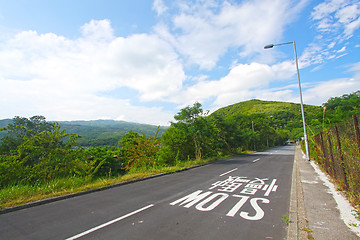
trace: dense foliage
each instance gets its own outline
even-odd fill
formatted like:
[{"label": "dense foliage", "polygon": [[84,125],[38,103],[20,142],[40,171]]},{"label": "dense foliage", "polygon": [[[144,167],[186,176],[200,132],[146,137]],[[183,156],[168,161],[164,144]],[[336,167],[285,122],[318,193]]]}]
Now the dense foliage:
[{"label": "dense foliage", "polygon": [[324,116],[327,122],[331,123],[331,125],[341,122],[345,119],[350,118],[352,115],[360,112],[360,91],[356,91],[356,92],[349,94],[345,94],[340,97],[338,97],[330,98],[327,102],[323,104],[324,108]]},{"label": "dense foliage", "polygon": [[[157,126],[146,124],[142,124],[122,121],[108,120],[93,120],[89,121],[60,121],[58,122],[61,127],[61,130],[67,130],[67,132],[76,134],[82,137],[78,139],[77,144],[84,147],[100,147],[117,146],[119,141],[127,132],[131,131],[136,132],[140,134],[142,133],[146,135],[155,135],[158,130]],[[0,128],[6,127],[14,121],[11,119],[4,119],[0,121]],[[159,131],[157,135],[160,137],[167,128],[166,126],[161,126]],[[0,143],[2,138],[6,135],[5,131],[0,131]]]},{"label": "dense foliage", "polygon": [[162,137],[162,146],[160,152],[160,157],[161,161],[171,164],[175,161],[184,161],[188,159],[200,159],[203,157],[211,157],[215,156],[222,151],[226,144],[222,135],[221,131],[215,122],[208,118],[206,118],[207,113],[202,110],[200,103],[196,103],[191,107],[189,106],[183,109],[174,117],[177,122],[175,123],[171,123],[171,127],[165,131]]},{"label": "dense foliage", "polygon": [[67,130],[69,132],[77,134],[82,136],[77,142],[80,146],[89,147],[117,146],[119,141],[127,132],[131,131],[136,132],[140,134],[150,135],[154,135],[157,133],[159,137],[166,129],[166,127],[160,127],[159,132],[157,126],[145,124],[141,124],[122,121],[106,120],[94,120],[92,121],[81,121],[59,122],[62,128]]},{"label": "dense foliage", "polygon": [[136,168],[147,168],[157,164],[158,158],[157,160],[157,155],[160,148],[160,141],[157,137],[158,130],[154,137],[151,136],[147,137],[143,134],[139,134],[131,131],[124,135],[124,136],[119,142],[122,146],[122,151],[124,166],[124,170],[130,170]]},{"label": "dense foliage", "polygon": [[[72,133],[68,133],[66,129],[58,123],[46,121],[44,116],[34,116],[30,118],[17,117],[7,122],[7,126],[1,129],[2,137],[0,144],[0,188],[21,184],[45,183],[56,179],[78,177],[92,179],[122,175],[135,169],[148,169],[160,166],[171,166],[194,159],[215,158],[230,154],[236,154],[250,150],[260,150],[279,145],[285,144],[288,139],[295,140],[303,136],[302,121],[299,104],[251,100],[222,108],[210,115],[202,107],[199,102],[181,109],[174,117],[175,121],[166,130],[158,127],[152,134],[148,134],[129,130],[125,133],[110,136],[111,138],[103,136],[105,140],[100,145],[111,145],[113,146],[84,148],[79,145],[80,135]],[[331,125],[340,121],[354,113],[359,113],[360,93],[358,92],[331,99],[321,107],[305,105],[305,109],[308,132],[310,136]],[[85,129],[92,127],[100,131],[98,124],[104,124],[104,122],[79,122],[75,125],[77,129]],[[114,129],[113,122],[109,121],[105,132]],[[95,140],[101,143],[101,137]],[[71,126],[67,123],[63,123],[66,127]],[[98,126],[87,126],[92,123]],[[113,143],[107,144],[109,139]]]},{"label": "dense foliage", "polygon": [[[292,103],[268,101],[254,100],[239,103],[220,109],[212,114],[228,120],[231,121],[238,118],[238,122],[243,125],[243,128],[249,128],[254,121],[254,131],[256,132],[271,131],[270,128],[282,136],[286,135],[287,138],[294,140],[299,139],[303,134],[303,126],[302,122],[301,109],[299,104]],[[322,121],[322,107],[309,105],[304,105],[305,116],[307,125],[311,128],[314,126],[318,126]],[[261,137],[265,138],[268,133]],[[277,138],[275,137],[270,140],[272,141]],[[267,131],[263,128],[267,128]],[[278,143],[274,145],[280,144]]]},{"label": "dense foliage", "polygon": [[0,147],[0,187],[16,184],[40,183],[59,178],[79,176],[90,177],[92,178],[109,174],[113,171],[118,173],[123,172],[121,162],[118,158],[113,156],[118,152],[120,156],[120,150],[115,148],[111,150],[106,148],[92,148],[88,149],[82,148],[75,148],[77,140],[80,136],[70,133],[66,133],[66,130],[60,130],[60,125],[57,123],[50,123],[42,116],[34,116],[29,119],[20,117],[14,117],[13,123],[2,129],[7,133],[2,139]]}]

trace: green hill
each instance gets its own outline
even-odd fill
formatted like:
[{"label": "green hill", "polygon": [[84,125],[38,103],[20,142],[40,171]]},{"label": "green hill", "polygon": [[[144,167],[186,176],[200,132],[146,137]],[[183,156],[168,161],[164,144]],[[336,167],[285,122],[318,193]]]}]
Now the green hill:
[{"label": "green hill", "polygon": [[[8,125],[12,123],[12,119],[2,119],[4,120],[0,120],[0,129],[3,128],[7,127]],[[6,132],[4,131],[0,131],[0,142],[2,137],[3,138],[6,134]]]},{"label": "green hill", "polygon": [[[210,117],[219,118],[231,121],[245,122],[266,121],[273,129],[283,129],[290,132],[290,137],[294,138],[294,139],[301,135],[303,130],[302,123],[301,107],[300,104],[286,102],[268,101],[254,99],[238,103],[219,109],[210,115]],[[306,122],[311,131],[311,126],[318,128],[322,124],[323,108],[319,106],[308,105],[304,105],[304,109]]]},{"label": "green hill", "polygon": [[[141,133],[154,136],[157,130],[157,126],[152,125],[135,123],[122,121],[108,120],[93,120],[91,121],[59,121],[62,130],[66,129],[66,132],[78,134],[82,137],[78,139],[77,143],[82,146],[117,146],[118,142],[122,137],[125,134],[130,131]],[[0,128],[8,126],[8,124],[12,123],[12,119],[4,119],[0,121]],[[160,137],[167,127],[160,127],[160,131],[158,135]],[[7,133],[4,131],[0,131],[0,139]]]},{"label": "green hill", "polygon": [[[360,90],[359,90],[352,93],[330,98],[327,102],[323,103],[322,106],[304,105],[304,108],[306,123],[310,128],[310,132],[314,129],[318,131],[330,127],[335,124],[343,121],[349,118],[354,114],[360,114]],[[269,117],[279,126],[296,121],[298,122],[302,120],[300,104],[286,102],[264,101],[254,99],[248,101],[242,102],[225,107],[216,111],[211,115],[223,118],[230,119],[242,115],[264,114]]]},{"label": "green hill", "polygon": [[[62,129],[66,129],[68,133],[74,133],[83,136],[78,140],[78,144],[82,146],[117,146],[118,142],[122,137],[125,134],[130,131],[141,133],[154,136],[157,130],[157,126],[152,125],[135,123],[122,121],[108,120],[94,120],[92,121],[60,121],[59,123]],[[166,129],[166,127],[160,127],[159,137]]]},{"label": "green hill", "polygon": [[[227,106],[217,110],[213,114],[218,116],[227,118],[232,117],[238,115],[263,114],[270,116],[279,115],[279,113],[284,113],[284,112],[288,113],[294,117],[300,114],[301,118],[301,111],[300,104],[293,103],[287,102],[265,101],[254,99],[252,100],[246,101]],[[322,108],[318,106],[304,105],[304,110],[307,110],[307,113],[321,110]]]}]

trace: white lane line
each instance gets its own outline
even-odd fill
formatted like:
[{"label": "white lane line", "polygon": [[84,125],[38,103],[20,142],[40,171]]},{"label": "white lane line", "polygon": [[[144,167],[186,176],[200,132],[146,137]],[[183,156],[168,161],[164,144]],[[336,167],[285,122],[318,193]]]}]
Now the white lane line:
[{"label": "white lane line", "polygon": [[90,233],[105,227],[119,221],[131,216],[147,209],[154,206],[154,204],[151,204],[147,206],[132,212],[120,217],[110,221],[98,226],[81,233],[74,236],[66,239],[67,240],[72,240],[77,239]]},{"label": "white lane line", "polygon": [[253,162],[256,162],[260,160],[260,158],[253,160]]},{"label": "white lane line", "polygon": [[236,169],[233,169],[218,176],[223,176],[227,174],[237,170],[239,168],[234,168]]}]

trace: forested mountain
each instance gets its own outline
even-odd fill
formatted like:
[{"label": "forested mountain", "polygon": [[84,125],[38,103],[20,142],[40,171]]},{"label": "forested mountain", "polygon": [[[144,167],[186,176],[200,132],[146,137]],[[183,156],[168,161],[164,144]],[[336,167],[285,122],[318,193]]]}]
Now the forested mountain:
[{"label": "forested mountain", "polygon": [[[155,135],[157,130],[157,126],[152,125],[135,123],[123,121],[105,120],[95,120],[91,121],[60,121],[61,129],[66,129],[68,133],[74,133],[82,136],[79,138],[77,143],[82,146],[117,146],[119,141],[127,132],[131,131],[144,134],[147,136],[151,135],[151,136]],[[166,129],[166,127],[160,127],[160,130],[158,136],[161,136]]]},{"label": "forested mountain", "polygon": [[4,120],[0,120],[0,128],[4,128],[5,127],[12,122],[12,119],[2,119]]},{"label": "forested mountain", "polygon": [[[152,125],[135,123],[123,121],[107,120],[93,120],[89,121],[60,121],[58,122],[62,130],[66,129],[66,132],[71,133],[77,134],[81,136],[76,143],[82,146],[93,146],[91,147],[100,146],[117,146],[119,141],[127,132],[131,131],[144,134],[147,136],[151,135],[152,136],[157,132],[157,126]],[[0,120],[0,128],[5,127],[13,121],[10,119]],[[167,127],[160,127],[159,136],[165,131]],[[0,139],[5,133],[4,131],[0,131]]]},{"label": "forested mountain", "polygon": [[[4,120],[0,120],[0,129],[7,127],[8,125],[12,123],[12,119],[2,119]],[[0,141],[1,143],[1,138],[7,134],[3,131],[0,131]]]}]

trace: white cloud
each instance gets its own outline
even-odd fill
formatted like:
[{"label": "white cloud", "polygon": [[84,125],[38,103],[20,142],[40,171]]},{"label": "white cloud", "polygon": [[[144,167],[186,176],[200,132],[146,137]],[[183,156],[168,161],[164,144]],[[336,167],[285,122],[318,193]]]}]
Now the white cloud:
[{"label": "white cloud", "polygon": [[342,47],[339,51],[338,49],[337,53],[342,53],[346,51],[346,46]]},{"label": "white cloud", "polygon": [[326,80],[328,81],[316,82],[312,83],[312,85],[307,87],[303,90],[304,102],[307,104],[319,105],[328,101],[332,97],[336,97],[351,93],[360,90],[360,62],[348,66],[348,72],[352,74],[352,76],[347,78],[332,79]]},{"label": "white cloud", "polygon": [[114,37],[112,28],[109,20],[91,20],[90,22],[85,24],[81,27],[82,33],[82,34],[86,39],[97,40],[97,41],[101,40],[108,41],[113,39]]},{"label": "white cloud", "polygon": [[328,0],[326,1],[321,3],[315,7],[314,6],[314,10],[312,13],[312,17],[317,20],[324,19],[334,12],[338,10],[340,8],[346,5],[347,0]]},{"label": "white cloud", "polygon": [[344,94],[348,94],[352,92],[356,91],[360,89],[360,80],[357,76],[357,78],[347,78],[337,79],[321,82],[315,86],[311,88],[304,91],[304,100],[306,104],[319,105],[328,101],[332,97],[341,96]]},{"label": "white cloud", "polygon": [[309,45],[300,58],[304,64],[303,66],[308,66],[314,64],[320,64],[331,59],[336,59],[341,57],[347,55],[347,49],[344,45],[348,44],[348,40],[353,37],[355,32],[360,28],[360,3],[356,0],[327,0],[315,6],[311,14],[311,18],[318,34],[313,43],[309,44]]},{"label": "white cloud", "polygon": [[312,19],[315,23],[315,25],[319,31],[324,32],[333,33],[337,35],[338,41],[342,41],[345,39],[351,38],[356,30],[360,27],[360,4],[358,1],[338,0],[328,0],[320,4],[315,7],[311,15]]},{"label": "white cloud", "polygon": [[[310,43],[299,58],[299,66],[302,67],[307,67],[314,64],[318,64],[323,63],[329,54],[329,52],[328,51],[324,51],[324,47],[322,44],[314,43]],[[331,49],[335,46],[331,43],[327,48]]]},{"label": "white cloud", "polygon": [[114,81],[120,83],[119,86],[123,85],[138,90],[141,94],[141,99],[145,101],[156,100],[162,100],[163,98],[172,94],[180,88],[185,77],[182,66],[178,61],[177,56],[168,44],[154,35],[141,34],[131,36],[127,38],[118,38],[109,45],[106,61],[103,64],[109,69],[107,73],[112,75]]},{"label": "white cloud", "polygon": [[[38,114],[44,115],[50,120],[65,120],[106,118],[166,125],[173,115],[160,107],[133,106],[149,102],[147,105],[155,105],[155,101],[164,103],[164,105],[176,104],[178,108],[192,105],[195,101],[206,102],[213,109],[253,98],[268,100],[299,102],[298,87],[295,83],[296,71],[293,61],[284,61],[269,65],[269,56],[275,56],[280,52],[263,50],[263,46],[269,43],[281,41],[283,32],[308,1],[268,0],[244,1],[240,4],[230,1],[213,1],[197,0],[189,5],[189,1],[181,0],[176,1],[177,9],[169,9],[162,0],[154,0],[152,9],[162,18],[150,34],[135,34],[124,37],[116,36],[109,20],[91,20],[80,28],[81,36],[75,39],[71,39],[51,33],[40,34],[35,31],[23,31],[9,37],[0,37],[0,118],[22,115],[27,116]],[[300,69],[315,64],[323,64],[330,59],[335,59],[346,54],[351,47],[341,40],[351,37],[358,28],[359,5],[354,1],[346,3],[339,0],[332,0],[318,5],[311,16],[319,32],[318,39],[308,46],[299,59]],[[318,105],[326,101],[329,97],[338,96],[359,89],[360,64],[351,66],[354,77],[337,79],[305,86],[303,90],[305,103]],[[219,64],[222,57],[231,51],[234,52],[226,64]],[[216,73],[218,67],[223,69],[220,77],[211,78],[212,70]],[[326,38],[327,34],[335,34],[340,32],[339,37]],[[183,68],[187,68],[192,76],[186,76]],[[193,63],[201,69],[196,73],[197,68],[191,68]],[[166,17],[170,18],[170,24],[165,24]],[[231,63],[230,69],[223,71]]]},{"label": "white cloud", "polygon": [[312,13],[312,19],[316,21],[317,28],[321,31],[330,32],[335,32],[342,31],[342,36],[346,38],[352,37],[353,33],[360,27],[360,4],[358,1],[338,0],[329,0],[320,4],[315,7]]},{"label": "white cloud", "polygon": [[[267,95],[265,94],[260,94],[269,89],[270,83],[275,81],[280,82],[283,80],[287,80],[296,74],[296,69],[293,63],[286,61],[271,66],[254,62],[250,64],[239,64],[233,67],[226,76],[218,80],[206,80],[200,81],[193,85],[183,89],[178,95],[175,95],[169,99],[183,107],[191,104],[195,101],[203,102],[209,99],[214,99],[212,106],[214,108],[221,107],[241,101],[247,100],[253,98],[257,98]],[[267,96],[272,95],[269,92]]]},{"label": "white cloud", "polygon": [[164,0],[154,0],[153,5],[153,10],[155,10],[156,11],[158,16],[162,15],[163,13],[167,11],[168,8],[166,6],[163,1]]},{"label": "white cloud", "polygon": [[[348,72],[352,74],[352,77],[347,78],[331,79],[319,82],[306,83],[302,83],[302,89],[304,104],[319,105],[328,101],[331,97],[335,97],[354,92],[360,89],[360,62],[348,66]],[[256,93],[256,98],[264,100],[277,101],[282,101],[300,103],[298,84],[295,84],[286,86],[276,89],[263,89],[258,93]]]},{"label": "white cloud", "polygon": [[49,118],[64,119],[93,119],[107,115],[114,119],[124,116],[128,120],[140,122],[156,123],[157,120],[164,124],[169,117],[169,113],[165,113],[159,108],[148,108],[131,106],[129,101],[118,96],[114,99],[110,97],[100,97],[99,93],[109,91],[123,87],[128,87],[139,92],[140,98],[144,101],[161,100],[173,94],[181,88],[185,75],[174,51],[169,45],[155,35],[143,34],[132,35],[128,37],[114,37],[112,28],[108,20],[95,21],[93,20],[81,27],[82,35],[79,39],[71,40],[51,33],[47,34],[39,34],[34,31],[24,31],[0,43],[0,81],[2,86],[0,92],[2,100],[0,118],[11,117],[15,115],[42,114]]},{"label": "white cloud", "polygon": [[[193,85],[186,88],[178,95],[173,96],[172,101],[178,104],[181,108],[191,104],[196,101],[205,102],[211,98],[211,110],[213,111],[217,109],[234,103],[251,99],[258,99],[271,101],[300,102],[298,85],[296,78],[296,68],[293,62],[286,61],[271,65],[261,64],[257,63],[245,64],[239,64],[232,68],[226,76],[218,80],[206,81],[200,81]],[[354,76],[350,78],[332,79],[326,81],[311,83],[302,83],[303,97],[305,104],[320,105],[325,102],[330,98],[336,96],[340,96],[360,89],[360,63],[349,66],[349,70]],[[282,87],[270,87],[275,82]]]},{"label": "white cloud", "polygon": [[257,0],[255,1],[246,1],[241,4],[226,2],[219,3],[214,1],[199,1],[189,4],[185,1],[180,1],[180,13],[176,15],[172,18],[172,26],[164,26],[164,24],[155,28],[158,34],[169,42],[171,42],[180,53],[185,56],[189,63],[198,65],[202,69],[212,69],[221,57],[231,48],[239,48],[239,52],[242,57],[252,57],[257,54],[265,54],[262,47],[269,42],[275,41],[281,37],[285,28],[297,15],[307,1],[301,1],[295,4],[286,0]]}]

